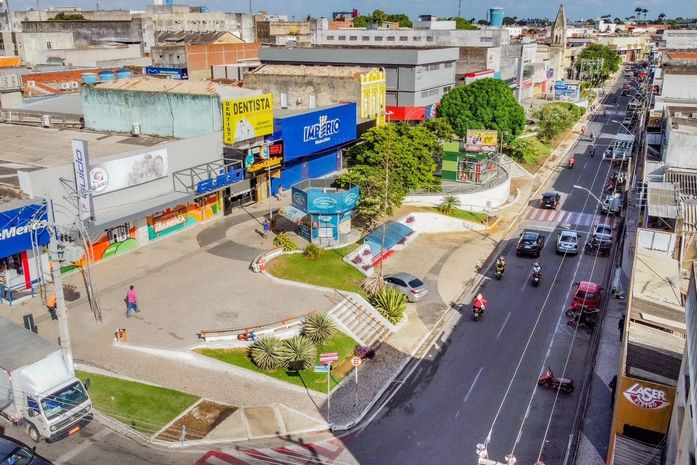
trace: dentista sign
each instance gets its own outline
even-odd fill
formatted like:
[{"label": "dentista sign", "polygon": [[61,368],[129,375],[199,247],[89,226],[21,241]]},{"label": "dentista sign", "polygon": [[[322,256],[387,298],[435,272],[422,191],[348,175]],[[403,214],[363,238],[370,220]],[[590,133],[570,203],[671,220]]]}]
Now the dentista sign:
[{"label": "dentista sign", "polygon": [[639,383],[635,383],[623,393],[626,399],[636,406],[647,409],[660,409],[666,407],[671,404],[667,399],[667,394],[664,390],[644,386]]}]

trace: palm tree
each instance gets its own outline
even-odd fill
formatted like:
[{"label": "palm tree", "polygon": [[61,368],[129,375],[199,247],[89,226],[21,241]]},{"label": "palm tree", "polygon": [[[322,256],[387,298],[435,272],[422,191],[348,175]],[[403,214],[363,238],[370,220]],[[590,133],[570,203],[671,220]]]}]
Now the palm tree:
[{"label": "palm tree", "polygon": [[644,21],[646,21],[646,16],[649,10],[647,9],[642,9],[642,12],[644,17]]},{"label": "palm tree", "polygon": [[640,19],[641,13],[643,12],[643,8],[641,7],[636,7],[634,11],[635,15],[638,18],[636,19]]},{"label": "palm tree", "polygon": [[665,23],[666,14],[664,13],[660,13],[658,16],[658,21],[661,23]]}]

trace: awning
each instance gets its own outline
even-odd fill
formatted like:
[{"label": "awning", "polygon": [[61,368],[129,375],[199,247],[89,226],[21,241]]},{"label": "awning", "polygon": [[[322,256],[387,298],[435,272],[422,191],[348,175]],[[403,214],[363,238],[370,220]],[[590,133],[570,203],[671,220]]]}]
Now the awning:
[{"label": "awning", "polygon": [[661,465],[664,447],[655,447],[635,440],[628,437],[617,434],[615,438],[614,456],[612,462],[615,465],[635,465],[639,464],[646,465]]},{"label": "awning", "polygon": [[678,202],[676,196],[676,190],[674,184],[667,182],[648,182],[647,195],[648,212],[649,216],[664,218],[677,218],[678,212]]},{"label": "awning", "polygon": [[413,232],[411,228],[401,223],[393,221],[388,221],[388,222],[369,233],[364,239],[364,243],[369,245],[372,253],[373,257],[377,257],[382,251],[383,237],[383,230],[384,232],[384,244],[385,250],[390,250]]},{"label": "awning", "polygon": [[280,209],[278,213],[292,222],[300,225],[301,220],[308,214],[295,207],[291,206],[286,206]]},{"label": "awning", "polygon": [[131,203],[126,206],[120,206],[112,208],[96,209],[94,222],[87,226],[89,231],[103,231],[117,225],[136,219],[142,218],[151,214],[177,205],[186,204],[192,201],[195,196],[191,193],[172,192],[168,194],[140,201],[136,203]]}]

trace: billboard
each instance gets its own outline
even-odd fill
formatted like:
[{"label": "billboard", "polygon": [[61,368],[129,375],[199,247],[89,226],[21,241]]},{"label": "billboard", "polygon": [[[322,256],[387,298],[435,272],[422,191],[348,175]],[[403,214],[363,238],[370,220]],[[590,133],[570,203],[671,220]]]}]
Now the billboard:
[{"label": "billboard", "polygon": [[554,84],[554,99],[569,101],[578,101],[580,97],[580,86],[576,84],[568,84],[563,80],[557,80]]},{"label": "billboard", "polygon": [[473,129],[467,131],[466,146],[466,152],[496,152],[498,141],[498,134],[496,130],[479,130]]},{"label": "billboard", "polygon": [[92,212],[93,210],[89,179],[89,160],[86,141],[74,139],[72,141],[73,163],[76,193],[78,194],[78,212],[81,219],[85,214],[88,219],[93,216]]},{"label": "billboard", "polygon": [[46,204],[29,204],[24,206],[10,210],[0,212],[0,258],[7,257],[33,248],[33,243],[32,236],[34,235],[37,245],[47,245],[51,239],[45,223],[48,219]]},{"label": "billboard", "polygon": [[168,157],[166,148],[96,164],[90,167],[90,183],[92,194],[97,195],[138,185],[168,176]]},{"label": "billboard", "polygon": [[149,66],[145,68],[145,70],[147,75],[159,76],[166,77],[170,79],[184,80],[188,79],[188,68],[170,68]]},{"label": "billboard", "polygon": [[334,215],[351,211],[356,207],[360,198],[360,191],[359,187],[354,187],[344,191],[336,191],[326,192],[320,188],[305,190],[293,186],[291,200],[292,206],[306,213],[313,214],[317,214]]},{"label": "billboard", "polygon": [[274,125],[272,99],[272,94],[263,94],[240,99],[228,100],[222,100],[224,144],[230,144],[272,134],[274,131]]},{"label": "billboard", "polygon": [[342,105],[324,108],[313,111],[276,120],[280,130],[281,137],[284,142],[284,158],[285,162],[308,155],[324,151],[352,141],[356,139],[356,103],[351,103]]}]

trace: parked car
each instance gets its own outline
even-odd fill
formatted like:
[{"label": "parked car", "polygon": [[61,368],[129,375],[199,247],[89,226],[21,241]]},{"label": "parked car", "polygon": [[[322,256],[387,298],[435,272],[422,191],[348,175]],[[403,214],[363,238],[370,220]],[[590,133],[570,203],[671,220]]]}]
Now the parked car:
[{"label": "parked car", "polygon": [[623,204],[622,199],[622,195],[619,193],[615,193],[611,194],[608,194],[603,197],[601,205],[601,213],[608,214],[619,215],[621,212]]},{"label": "parked car", "polygon": [[612,227],[608,224],[601,223],[596,225],[592,230],[592,237],[599,241],[608,242],[612,242],[613,236],[613,231]]},{"label": "parked car", "polygon": [[409,302],[415,302],[421,300],[427,296],[429,292],[428,287],[422,280],[408,273],[398,273],[390,275],[384,277],[385,286],[395,289],[406,296]]},{"label": "parked car", "polygon": [[538,232],[525,230],[521,233],[516,250],[516,256],[529,255],[535,257],[539,257],[544,246],[545,240],[545,236]]},{"label": "parked car", "polygon": [[0,465],[52,465],[51,462],[36,454],[35,447],[31,448],[24,444],[14,439],[0,435]]},{"label": "parked car", "polygon": [[562,254],[577,254],[580,241],[580,236],[576,231],[568,230],[562,230],[558,235],[556,249],[557,253]]},{"label": "parked car", "polygon": [[634,120],[632,115],[626,114],[628,115],[625,115],[622,121],[622,124],[625,126],[629,127],[633,124]]},{"label": "parked car", "polygon": [[574,284],[577,288],[572,300],[571,309],[579,309],[583,308],[588,309],[599,309],[602,302],[602,292],[603,288],[597,283],[588,281],[583,281]]},{"label": "parked car", "polygon": [[545,192],[542,196],[540,203],[540,208],[547,208],[556,209],[559,204],[560,200],[560,194],[556,192]]}]

